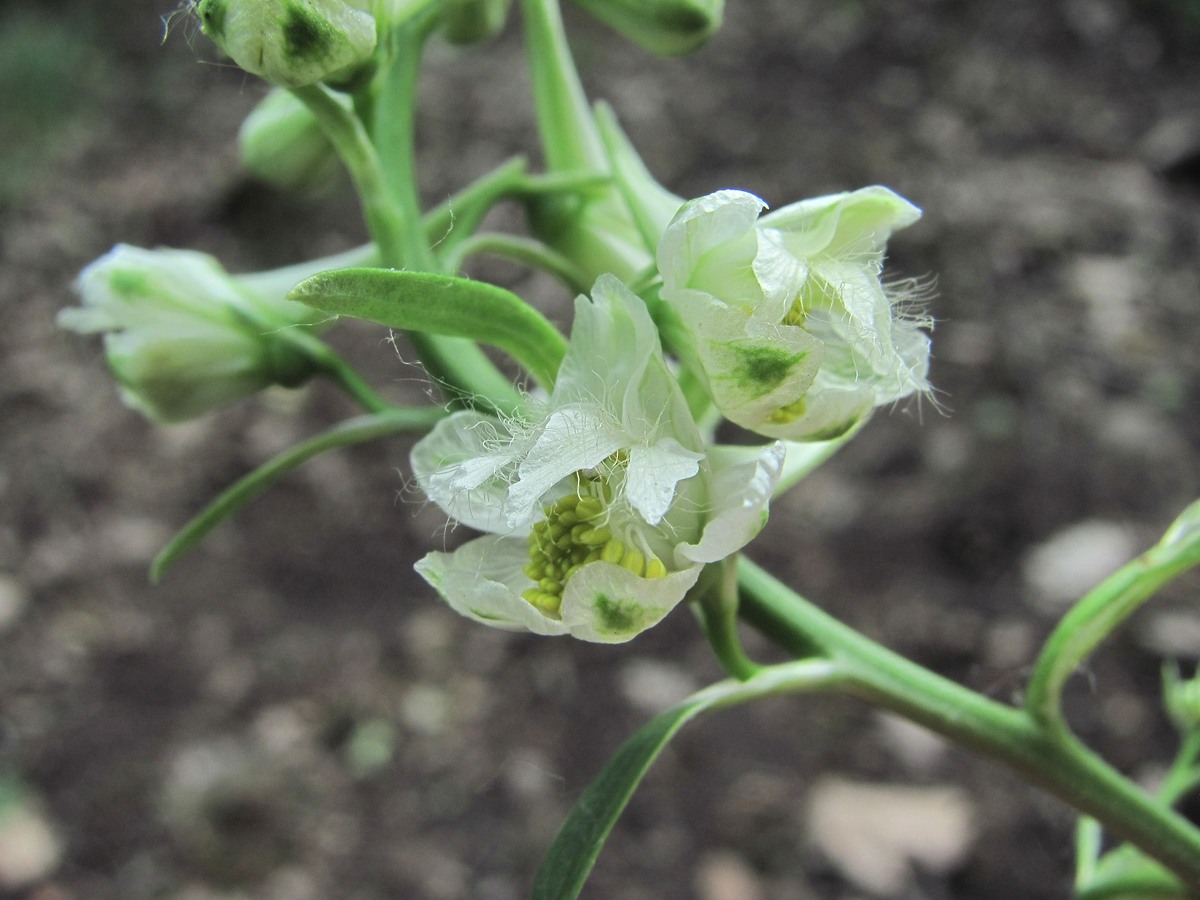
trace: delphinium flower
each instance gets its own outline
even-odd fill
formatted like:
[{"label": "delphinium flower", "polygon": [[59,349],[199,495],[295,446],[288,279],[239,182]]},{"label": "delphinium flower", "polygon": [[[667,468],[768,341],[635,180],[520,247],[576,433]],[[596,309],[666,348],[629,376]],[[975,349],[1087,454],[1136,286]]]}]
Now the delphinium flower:
[{"label": "delphinium flower", "polygon": [[876,186],[795,203],[759,218],[766,204],[755,195],[728,189],[685,203],[663,233],[656,256],[663,283],[661,296],[684,328],[678,350],[703,375],[716,405],[729,420],[763,435],[796,440],[827,440],[843,435],[874,408],[928,390],[929,322],[918,309],[920,291],[880,280],[886,242],[893,232],[918,220],[921,210],[887,188]]},{"label": "delphinium flower", "polygon": [[506,420],[471,410],[449,415],[413,449],[412,464],[419,487],[454,519],[486,533],[452,552],[432,552],[417,564],[418,572],[460,613],[493,626],[607,642],[625,641],[665,617],[695,583],[704,564],[724,559],[752,538],[766,521],[766,506],[782,463],[783,447],[706,447],[661,351],[658,335],[642,302],[613,276],[602,276],[589,297],[577,297],[570,344],[551,394],[521,418]]},{"label": "delphinium flower", "polygon": [[150,250],[120,244],[81,272],[76,286],[83,305],[62,310],[57,319],[62,327],[82,333],[103,333],[107,358],[126,403],[159,422],[179,422],[274,384],[297,385],[314,372],[314,360],[286,331],[328,317],[308,307],[282,298],[287,289],[309,271],[307,267],[285,270],[280,280],[265,276],[230,276],[215,258],[199,252],[163,248]]}]

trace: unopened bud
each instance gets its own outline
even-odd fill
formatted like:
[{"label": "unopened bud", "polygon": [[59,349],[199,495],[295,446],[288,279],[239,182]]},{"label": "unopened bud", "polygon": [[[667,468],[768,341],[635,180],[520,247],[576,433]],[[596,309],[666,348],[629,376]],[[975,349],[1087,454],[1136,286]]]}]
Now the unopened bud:
[{"label": "unopened bud", "polygon": [[336,168],[337,157],[333,147],[309,109],[286,90],[276,89],[268,94],[244,121],[239,132],[239,141],[244,168],[254,177],[282,189],[302,191],[311,189],[325,182]]},{"label": "unopened bud", "polygon": [[315,371],[315,359],[289,337],[289,329],[314,322],[314,312],[303,305],[253,290],[240,278],[228,274],[214,258],[198,252],[168,249],[148,250],[120,245],[82,271],[77,284],[83,306],[60,311],[58,325],[80,333],[103,333],[107,359],[127,404],[159,422],[183,421],[273,384],[296,386]]},{"label": "unopened bud", "polygon": [[375,19],[368,13],[340,0],[200,0],[196,7],[203,31],[243,69],[282,87],[299,87],[327,80],[339,81],[348,78],[371,59],[376,45]]}]

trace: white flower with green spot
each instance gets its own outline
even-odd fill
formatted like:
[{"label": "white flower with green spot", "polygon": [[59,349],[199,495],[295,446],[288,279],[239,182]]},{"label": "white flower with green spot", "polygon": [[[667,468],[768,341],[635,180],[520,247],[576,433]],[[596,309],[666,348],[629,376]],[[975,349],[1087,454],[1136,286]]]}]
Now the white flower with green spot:
[{"label": "white flower with green spot", "polygon": [[57,324],[72,331],[104,334],[106,356],[126,403],[154,420],[166,423],[186,420],[272,384],[297,385],[313,373],[312,360],[285,338],[284,330],[328,317],[305,305],[284,299],[284,294],[313,267],[303,266],[246,276],[231,276],[213,257],[197,252],[162,248],[153,251],[121,244],[83,270],[76,285],[83,305],[60,311]]},{"label": "white flower with green spot", "polygon": [[780,443],[763,448],[706,448],[678,385],[664,361],[655,328],[642,302],[613,276],[601,276],[590,299],[580,295],[569,347],[550,398],[521,421],[506,421],[475,411],[454,412],[413,448],[412,465],[420,488],[452,517],[486,533],[450,553],[433,551],[418,563],[416,569],[460,614],[498,627],[605,642],[626,641],[665,617],[695,583],[704,564],[721,560],[744,546],[766,523],[767,504],[784,458]]},{"label": "white flower with green spot", "polygon": [[912,309],[913,291],[885,286],[880,277],[887,238],[920,217],[920,210],[887,188],[876,186],[792,204],[759,218],[767,204],[752,194],[728,189],[685,203],[665,231],[658,246],[658,265],[663,281],[661,297],[673,309],[689,338],[681,350],[703,375],[718,409],[730,420],[761,435],[794,440],[827,440],[843,435],[874,408],[928,390],[929,320]]}]

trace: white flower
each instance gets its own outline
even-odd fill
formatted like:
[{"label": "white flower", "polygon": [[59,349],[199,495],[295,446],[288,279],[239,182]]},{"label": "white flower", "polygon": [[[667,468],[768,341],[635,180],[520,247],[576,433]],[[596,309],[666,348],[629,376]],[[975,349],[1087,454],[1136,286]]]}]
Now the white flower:
[{"label": "white flower", "polygon": [[601,276],[590,299],[579,296],[570,344],[550,398],[525,420],[506,422],[478,412],[458,412],[441,421],[414,449],[411,462],[420,487],[452,517],[488,533],[451,553],[430,552],[416,569],[458,612],[493,626],[607,642],[625,641],[657,622],[679,602],[696,581],[704,564],[720,560],[743,547],[765,524],[767,503],[782,465],[783,447],[706,449],[676,381],[663,360],[657,334],[642,302],[613,276]]},{"label": "white flower", "polygon": [[799,202],[758,218],[767,205],[752,194],[727,189],[686,203],[667,228],[658,246],[658,264],[663,280],[662,298],[674,309],[692,342],[681,350],[704,376],[717,406],[727,418],[762,435],[797,440],[828,440],[843,434],[875,407],[928,389],[928,321],[905,306],[912,294],[888,289],[880,280],[885,245],[892,232],[918,220],[921,210],[888,189],[878,186]]},{"label": "white flower", "polygon": [[296,385],[311,373],[311,361],[280,336],[280,329],[311,323],[322,315],[305,306],[250,287],[256,277],[266,286],[265,276],[250,276],[244,280],[229,275],[213,257],[197,252],[168,249],[147,250],[121,244],[82,271],[76,284],[83,306],[61,310],[58,325],[81,333],[103,333],[107,358],[127,404],[159,422],[183,421],[274,383]]}]

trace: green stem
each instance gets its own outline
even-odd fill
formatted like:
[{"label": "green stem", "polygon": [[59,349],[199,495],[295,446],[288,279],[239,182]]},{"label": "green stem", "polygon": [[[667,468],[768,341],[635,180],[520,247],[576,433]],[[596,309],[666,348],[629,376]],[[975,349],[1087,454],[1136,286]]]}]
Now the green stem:
[{"label": "green stem", "polygon": [[292,89],[292,93],[312,112],[321,128],[333,145],[349,172],[363,207],[365,218],[385,265],[392,264],[389,260],[403,260],[407,239],[407,230],[401,211],[392,203],[387,179],[379,157],[361,121],[334,98],[328,89],[320,85],[312,85]]},{"label": "green stem", "polygon": [[421,271],[437,271],[436,260],[422,229],[417,226],[421,219],[421,207],[417,183],[415,157],[415,113],[417,84],[426,40],[437,22],[436,7],[430,7],[419,15],[392,30],[389,37],[389,59],[384,63],[376,104],[374,135],[391,199],[403,221],[409,224],[403,231],[400,252],[396,258],[384,257],[384,265]]},{"label": "green stem", "polygon": [[546,272],[556,277],[575,293],[587,293],[592,286],[586,283],[586,276],[567,258],[536,239],[506,234],[488,233],[471,236],[460,242],[453,253],[443,256],[443,265],[453,273],[458,272],[467,258],[472,255],[487,254],[503,257]]},{"label": "green stem", "polygon": [[170,542],[156,557],[151,566],[151,580],[157,582],[167,569],[220,523],[267,490],[278,479],[312,457],[329,450],[407,432],[428,432],[445,414],[444,410],[435,407],[423,409],[391,408],[385,412],[361,416],[343,422],[323,433],[289,448],[226,488],[180,530]]},{"label": "green stem", "polygon": [[1161,802],[1169,806],[1173,805],[1200,783],[1200,772],[1197,768],[1197,759],[1200,755],[1200,731],[1193,731],[1187,735],[1172,765],[1163,779],[1158,795]]},{"label": "green stem", "polygon": [[1104,825],[1108,830],[1135,845],[1177,874],[1191,889],[1200,889],[1200,831],[1177,813],[1158,804],[1071,736],[1053,733],[1040,726],[1028,712],[997,703],[942,677],[881,646],[834,619],[745,558],[739,568],[743,618],[779,644],[803,656],[814,644],[847,673],[846,692],[892,711],[1002,763]]},{"label": "green stem", "polygon": [[737,588],[737,556],[732,556],[722,561],[707,565],[689,595],[706,636],[718,659],[728,674],[741,681],[746,681],[764,668],[752,661],[744,651],[737,630],[738,593]]},{"label": "green stem", "polygon": [[1094,649],[1121,623],[1164,585],[1200,561],[1200,500],[1184,510],[1157,544],[1123,567],[1086,595],[1064,616],[1045,644],[1034,667],[1026,694],[1025,706],[1034,718],[1056,732],[1068,731],[1060,709],[1062,690],[1067,680]]},{"label": "green stem", "polygon": [[425,214],[423,223],[426,239],[440,259],[438,270],[445,274],[456,274],[445,262],[445,257],[454,251],[458,244],[473,235],[484,217],[498,202],[506,198],[519,195],[525,182],[526,160],[522,157],[514,157],[477,179]]},{"label": "green stem", "polygon": [[605,149],[576,69],[563,26],[558,0],[522,0],[528,57],[540,140],[546,156],[546,166],[552,171],[577,170],[608,171]]}]

